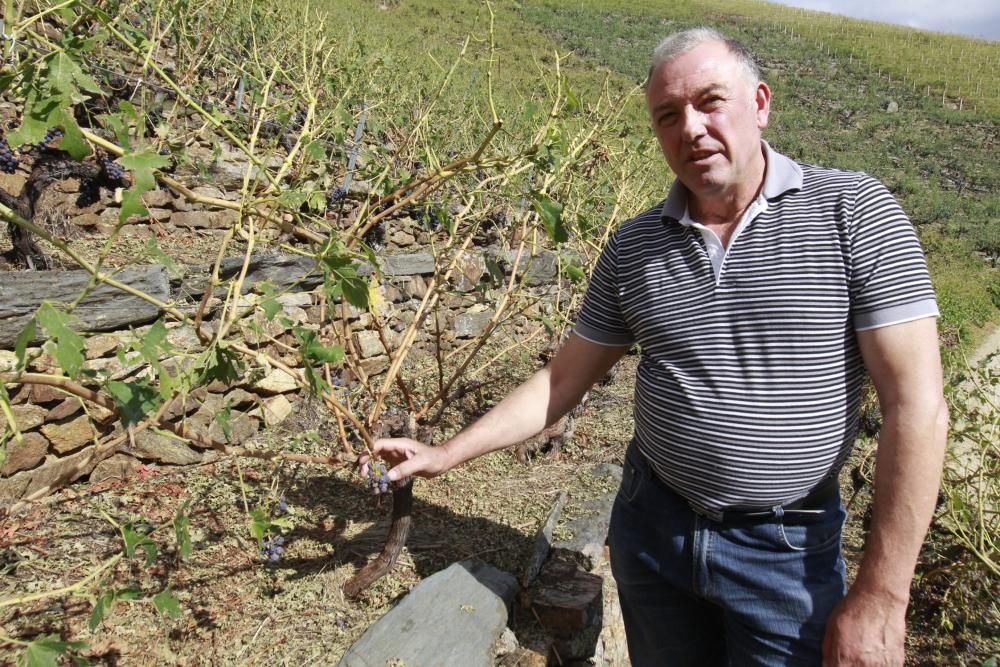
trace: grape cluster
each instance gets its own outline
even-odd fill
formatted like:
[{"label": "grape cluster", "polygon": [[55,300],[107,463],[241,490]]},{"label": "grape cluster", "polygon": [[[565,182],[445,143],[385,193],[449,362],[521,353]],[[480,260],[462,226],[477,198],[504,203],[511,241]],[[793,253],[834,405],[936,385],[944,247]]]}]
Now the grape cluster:
[{"label": "grape cluster", "polygon": [[42,140],[31,147],[34,150],[42,150],[48,147],[51,142],[61,138],[65,135],[62,130],[58,128],[52,128],[47,131]]},{"label": "grape cluster", "polygon": [[98,163],[105,177],[109,182],[116,183],[126,183],[125,171],[123,167],[114,161],[111,156],[104,152],[100,152],[97,157]]},{"label": "grape cluster", "polygon": [[280,560],[285,551],[284,545],[285,541],[283,536],[278,535],[264,539],[264,545],[261,551],[262,555],[271,563],[275,563]]},{"label": "grape cluster", "polygon": [[326,196],[327,210],[331,209],[343,201],[347,194],[347,192],[342,186],[335,186],[328,191]]},{"label": "grape cluster", "polygon": [[19,161],[17,157],[13,152],[7,143],[6,139],[0,134],[0,171],[10,174],[15,173],[19,165]]},{"label": "grape cluster", "polygon": [[286,498],[283,495],[278,498],[277,512],[279,515],[288,514],[288,506]]},{"label": "grape cluster", "polygon": [[368,478],[368,488],[373,490],[376,495],[384,494],[389,491],[389,481],[388,472],[384,464],[376,461],[369,464],[367,468]]},{"label": "grape cluster", "polygon": [[363,242],[371,248],[377,251],[382,249],[386,245],[388,225],[386,220],[380,220],[377,224],[368,231],[363,237]]}]

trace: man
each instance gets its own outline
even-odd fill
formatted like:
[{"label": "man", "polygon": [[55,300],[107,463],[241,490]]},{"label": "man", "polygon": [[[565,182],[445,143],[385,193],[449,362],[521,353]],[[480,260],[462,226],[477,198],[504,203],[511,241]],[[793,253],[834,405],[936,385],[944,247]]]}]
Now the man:
[{"label": "man", "polygon": [[[635,389],[635,432],[609,528],[612,568],[619,587],[631,659],[635,665],[900,665],[904,661],[905,609],[918,552],[934,509],[948,428],[936,332],[937,309],[923,257],[911,225],[884,187],[866,175],[797,164],[772,150],[761,138],[772,96],[745,47],[707,28],[669,36],[655,51],[646,96],[652,127],[676,180],[665,201],[622,225],[601,253],[574,333],[555,359],[474,424],[438,448],[401,439],[377,441],[374,450],[395,465],[389,477],[435,476],[469,459],[523,441],[563,415],[636,342],[643,350]],[[839,540],[844,516],[836,478],[856,435],[865,368],[876,387],[884,422],[877,456],[872,527],[856,579],[848,591]]]}]

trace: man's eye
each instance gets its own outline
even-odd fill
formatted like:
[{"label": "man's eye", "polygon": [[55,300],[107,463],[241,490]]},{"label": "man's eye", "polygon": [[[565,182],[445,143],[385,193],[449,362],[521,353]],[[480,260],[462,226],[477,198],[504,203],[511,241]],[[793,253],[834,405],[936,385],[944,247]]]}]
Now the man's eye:
[{"label": "man's eye", "polygon": [[677,113],[669,112],[671,113],[666,113],[660,116],[659,121],[661,125],[668,125],[673,123],[677,117]]}]

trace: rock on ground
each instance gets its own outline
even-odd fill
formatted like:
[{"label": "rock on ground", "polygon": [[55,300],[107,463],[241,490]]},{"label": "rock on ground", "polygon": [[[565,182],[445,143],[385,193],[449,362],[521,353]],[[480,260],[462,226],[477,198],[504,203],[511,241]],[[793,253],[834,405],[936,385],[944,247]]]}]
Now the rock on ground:
[{"label": "rock on ground", "polygon": [[478,561],[462,561],[422,581],[394,608],[368,629],[358,642],[351,647],[338,664],[342,667],[370,667],[399,664],[409,667],[489,667],[494,666],[495,644],[507,625],[508,609],[518,586],[513,576]]}]

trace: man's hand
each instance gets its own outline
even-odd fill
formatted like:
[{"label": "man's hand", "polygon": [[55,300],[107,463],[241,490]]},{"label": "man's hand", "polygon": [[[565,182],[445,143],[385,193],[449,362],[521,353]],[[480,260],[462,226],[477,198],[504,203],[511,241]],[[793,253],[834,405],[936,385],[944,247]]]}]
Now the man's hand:
[{"label": "man's hand", "polygon": [[887,598],[869,593],[856,591],[852,588],[847,595],[834,609],[828,621],[823,647],[823,667],[896,667],[904,664],[904,647],[906,602]]},{"label": "man's hand", "polygon": [[[451,466],[444,447],[433,447],[408,438],[378,439],[374,444],[373,450],[376,455],[381,455],[391,466],[388,474],[390,481],[396,481],[411,476],[431,478],[446,472]],[[359,459],[361,475],[366,475],[370,459],[369,455],[363,454]]]},{"label": "man's hand", "polygon": [[[528,439],[556,421],[578,403],[585,392],[623,356],[629,346],[608,346],[592,342],[573,334],[549,365],[537,372],[476,422],[442,445],[434,447],[406,438],[380,439],[374,444],[373,452],[394,466],[388,473],[391,482],[413,475],[430,478],[486,453],[508,447]],[[359,459],[360,471],[364,476],[371,457],[363,454]]]}]

